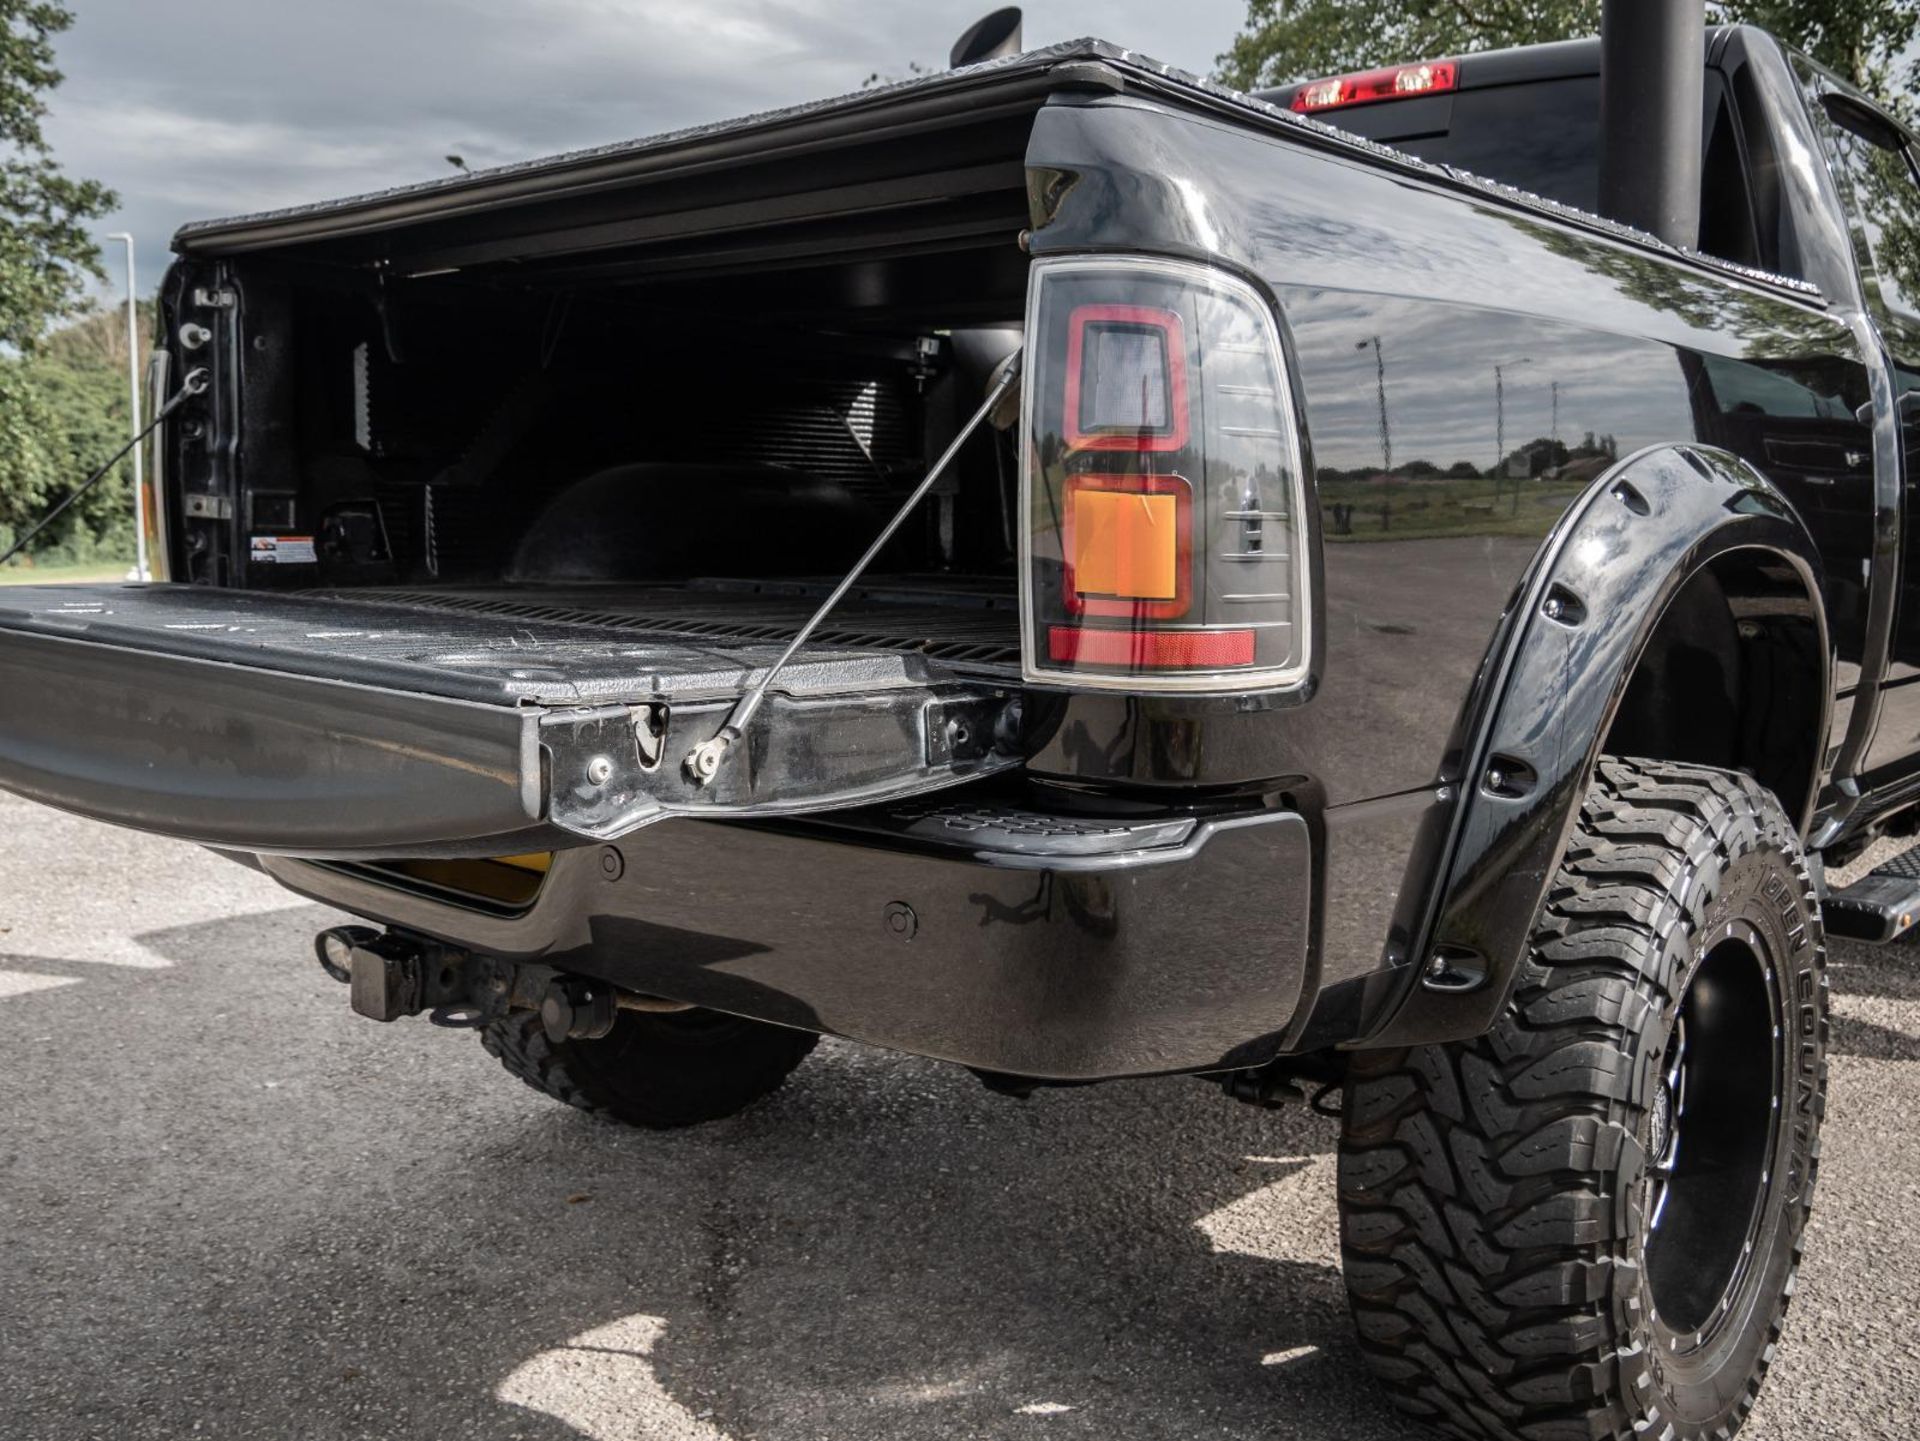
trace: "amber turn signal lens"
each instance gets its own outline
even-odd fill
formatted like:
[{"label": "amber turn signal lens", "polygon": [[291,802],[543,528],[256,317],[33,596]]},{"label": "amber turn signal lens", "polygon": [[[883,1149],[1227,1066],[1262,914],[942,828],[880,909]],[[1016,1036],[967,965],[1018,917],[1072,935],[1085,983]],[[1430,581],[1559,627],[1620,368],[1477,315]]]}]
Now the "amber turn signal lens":
[{"label": "amber turn signal lens", "polygon": [[1074,585],[1079,594],[1131,599],[1170,600],[1178,594],[1178,501],[1174,495],[1080,489],[1071,493]]}]

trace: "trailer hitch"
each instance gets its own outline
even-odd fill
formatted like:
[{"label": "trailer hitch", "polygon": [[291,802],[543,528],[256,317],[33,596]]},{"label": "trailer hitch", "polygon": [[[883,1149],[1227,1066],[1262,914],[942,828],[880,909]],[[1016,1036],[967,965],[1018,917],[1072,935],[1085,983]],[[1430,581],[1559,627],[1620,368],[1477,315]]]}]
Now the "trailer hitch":
[{"label": "trailer hitch", "polygon": [[349,986],[352,1010],[368,1018],[386,1023],[427,1011],[434,1024],[460,1028],[477,1027],[512,1008],[516,967],[418,936],[352,925],[330,928],[317,934],[314,947],[322,969],[332,978]]},{"label": "trailer hitch", "polygon": [[661,1013],[695,1009],[690,1004],[623,991],[603,981],[560,972],[547,966],[506,961],[404,932],[349,925],[330,928],[316,935],[315,948],[319,964],[329,977],[350,987],[350,1005],[357,1014],[385,1023],[424,1013],[433,1025],[458,1029],[479,1029],[515,1010],[538,1010],[550,1042],[607,1036],[621,1010]]}]

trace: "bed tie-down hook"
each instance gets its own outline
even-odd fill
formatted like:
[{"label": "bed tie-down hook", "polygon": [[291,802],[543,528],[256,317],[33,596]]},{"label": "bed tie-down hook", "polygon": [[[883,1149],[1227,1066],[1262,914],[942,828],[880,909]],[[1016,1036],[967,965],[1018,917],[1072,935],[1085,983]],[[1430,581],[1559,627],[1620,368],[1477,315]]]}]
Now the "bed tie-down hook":
[{"label": "bed tie-down hook", "polygon": [[716,733],[690,751],[684,762],[693,783],[704,787],[714,779],[731,747],[745,731],[777,677],[890,541],[913,510],[927,496],[976,430],[989,421],[1004,430],[1015,419],[1022,351],[1017,350],[1001,364],[983,402],[870,545],[757,681],[730,709]]}]

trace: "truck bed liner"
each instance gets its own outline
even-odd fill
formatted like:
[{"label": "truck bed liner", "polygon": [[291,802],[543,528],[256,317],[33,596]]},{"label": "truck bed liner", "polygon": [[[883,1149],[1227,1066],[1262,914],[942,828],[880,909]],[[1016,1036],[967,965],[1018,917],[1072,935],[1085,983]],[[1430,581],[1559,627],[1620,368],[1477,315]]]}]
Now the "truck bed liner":
[{"label": "truck bed liner", "polygon": [[[834,578],[766,580],[711,578],[680,585],[624,586],[477,586],[314,592],[333,600],[400,604],[427,610],[582,625],[722,641],[787,642],[833,586]],[[814,637],[820,646],[894,651],[926,656],[965,671],[1019,673],[1017,599],[1012,580],[962,577],[875,578],[857,587],[827,618]]]},{"label": "truck bed liner", "polygon": [[[0,628],[140,647],[161,639],[175,655],[491,704],[599,704],[667,697],[681,701],[732,695],[775,658],[793,626],[760,626],[768,635],[731,639],[722,625],[704,632],[656,630],[648,607],[626,610],[490,597],[484,592],[438,598],[423,594],[369,599],[322,593],[279,593],[162,585],[110,588],[23,587],[0,592]],[[824,643],[807,647],[783,672],[779,688],[792,694],[911,683],[919,676],[900,646],[860,648]]]}]

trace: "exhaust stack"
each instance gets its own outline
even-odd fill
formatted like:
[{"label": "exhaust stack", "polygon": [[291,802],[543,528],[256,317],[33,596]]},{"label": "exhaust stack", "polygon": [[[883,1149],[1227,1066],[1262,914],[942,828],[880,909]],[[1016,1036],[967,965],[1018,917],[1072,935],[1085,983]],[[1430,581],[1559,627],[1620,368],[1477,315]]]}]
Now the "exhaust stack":
[{"label": "exhaust stack", "polygon": [[1607,217],[1652,233],[1671,244],[1692,249],[1698,242],[1705,32],[1702,0],[1604,0],[1601,37],[1600,210]]},{"label": "exhaust stack", "polygon": [[949,62],[951,69],[984,61],[1019,54],[1022,49],[1022,13],[1019,8],[1009,6],[990,12],[961,34],[952,47]]}]

